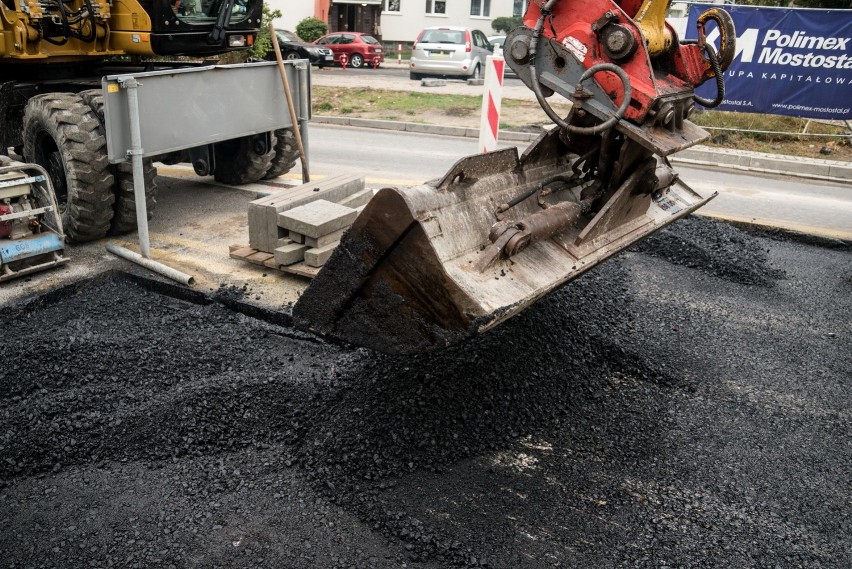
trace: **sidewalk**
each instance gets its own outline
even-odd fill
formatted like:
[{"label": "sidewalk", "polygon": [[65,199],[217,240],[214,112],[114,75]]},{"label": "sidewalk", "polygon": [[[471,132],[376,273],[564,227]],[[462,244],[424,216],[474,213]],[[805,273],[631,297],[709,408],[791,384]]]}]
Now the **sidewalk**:
[{"label": "sidewalk", "polygon": [[[737,150],[712,148],[707,146],[698,145],[671,156],[672,161],[688,164],[725,167],[748,172],[776,174],[839,182],[852,182],[852,162],[848,162]],[[409,80],[407,76],[393,77],[346,74],[346,70],[336,67],[312,71],[312,84],[329,87],[341,87],[341,79],[345,78],[347,88],[370,88],[427,93],[439,95],[449,94],[479,96],[482,92],[482,87],[469,85],[462,80],[448,80],[444,87],[425,87],[419,82]],[[445,125],[434,125],[342,117],[314,116],[312,120],[317,123],[333,124],[360,127],[478,138],[479,129]],[[503,98],[534,101],[535,94],[523,85],[509,85],[504,88]],[[536,138],[538,134],[500,130],[499,139],[504,141],[529,142]],[[407,60],[400,64],[394,58],[382,64],[382,68],[408,70]]]}]

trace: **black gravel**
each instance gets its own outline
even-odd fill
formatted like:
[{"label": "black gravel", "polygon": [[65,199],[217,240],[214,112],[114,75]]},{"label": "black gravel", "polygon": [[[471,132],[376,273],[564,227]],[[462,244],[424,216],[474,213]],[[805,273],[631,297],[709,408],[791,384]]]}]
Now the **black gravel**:
[{"label": "black gravel", "polygon": [[6,332],[0,383],[0,567],[476,567],[852,567],[852,253],[751,236],[721,223],[688,218],[571,284],[488,334],[441,352],[403,359],[335,346],[231,309],[245,300],[242,288],[222,288],[210,302],[193,303],[166,296],[122,278],[99,282],[25,311],[4,309],[0,322]]}]

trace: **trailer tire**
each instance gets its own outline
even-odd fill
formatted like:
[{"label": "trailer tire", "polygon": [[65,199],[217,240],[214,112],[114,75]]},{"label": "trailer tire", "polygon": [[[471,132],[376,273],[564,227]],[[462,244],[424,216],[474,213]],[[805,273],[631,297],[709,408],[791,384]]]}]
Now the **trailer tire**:
[{"label": "trailer tire", "polygon": [[[135,190],[132,168],[132,163],[130,160],[109,166],[114,177],[113,192],[115,196],[114,211],[110,230],[110,234],[122,234],[131,232],[137,229]],[[148,220],[152,219],[156,207],[157,181],[157,170],[150,158],[144,158],[143,163],[143,173],[146,201],[146,208]],[[103,95],[101,89],[93,89],[80,92],[80,96],[83,100],[97,115],[102,125],[104,124]]]},{"label": "trailer tire", "polygon": [[254,182],[262,180],[269,170],[275,154],[274,148],[264,154],[255,153],[252,143],[252,137],[243,137],[214,144],[215,164],[214,179],[221,183],[236,185]]},{"label": "trailer tire", "polygon": [[295,165],[299,157],[299,153],[293,128],[274,130],[275,142],[273,146],[275,153],[269,168],[262,179],[273,179],[290,171]]},{"label": "trailer tire", "polygon": [[113,206],[115,198],[112,191],[114,177],[110,171],[103,128],[95,113],[78,95],[67,93],[48,93],[32,97],[26,104],[23,121],[24,159],[39,164],[46,168],[50,176],[61,212],[64,230],[69,241],[82,242],[102,238],[108,233],[114,213]]}]

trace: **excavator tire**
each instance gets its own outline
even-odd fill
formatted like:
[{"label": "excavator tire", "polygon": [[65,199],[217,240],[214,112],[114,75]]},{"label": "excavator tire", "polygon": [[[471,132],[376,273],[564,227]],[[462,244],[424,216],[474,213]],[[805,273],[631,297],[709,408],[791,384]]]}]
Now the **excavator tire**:
[{"label": "excavator tire", "polygon": [[274,130],[274,135],[275,139],[274,148],[275,153],[270,166],[263,178],[264,179],[270,179],[275,178],[288,172],[294,167],[299,157],[299,153],[293,128]]},{"label": "excavator tire", "polygon": [[103,128],[94,111],[77,94],[63,93],[46,93],[31,98],[26,105],[23,123],[24,159],[44,166],[50,176],[61,212],[66,238],[70,241],[83,242],[103,238],[110,229],[115,198],[112,191],[114,180],[109,165]]},{"label": "excavator tire", "polygon": [[274,148],[264,154],[257,154],[252,146],[252,137],[242,137],[213,144],[216,163],[214,177],[216,181],[227,184],[236,185],[259,181],[265,177],[270,168],[276,153]]},{"label": "excavator tire", "polygon": [[[115,196],[114,213],[110,230],[110,234],[122,234],[134,231],[137,227],[135,191],[131,161],[126,161],[121,163],[109,165],[114,177],[113,191]],[[143,162],[143,172],[145,188],[147,216],[149,220],[153,217],[153,212],[156,207],[157,181],[157,170],[151,159],[145,158]],[[104,124],[103,97],[100,89],[81,91],[80,96],[83,100],[97,115],[102,124]]]}]

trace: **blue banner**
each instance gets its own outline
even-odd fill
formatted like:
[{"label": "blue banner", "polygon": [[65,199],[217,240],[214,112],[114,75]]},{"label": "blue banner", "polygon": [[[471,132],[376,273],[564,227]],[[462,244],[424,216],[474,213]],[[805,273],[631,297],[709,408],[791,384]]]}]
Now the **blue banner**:
[{"label": "blue banner", "polygon": [[[734,20],[737,37],[735,59],[725,74],[726,97],[717,109],[724,110],[828,119],[852,119],[852,10],[825,10],[724,6]],[[697,39],[696,21],[699,15],[712,5],[690,5],[686,39]],[[697,89],[697,93],[706,98],[715,98],[716,83],[711,80]],[[707,25],[708,38],[718,47],[718,31],[713,23]]]}]

